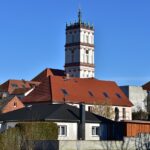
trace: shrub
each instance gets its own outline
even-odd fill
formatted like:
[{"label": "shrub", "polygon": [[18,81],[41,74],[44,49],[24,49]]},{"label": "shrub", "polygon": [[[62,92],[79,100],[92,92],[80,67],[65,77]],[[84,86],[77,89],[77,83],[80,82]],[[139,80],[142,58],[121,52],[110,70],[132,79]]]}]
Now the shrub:
[{"label": "shrub", "polygon": [[25,147],[27,149],[33,148],[34,146],[34,141],[49,140],[57,140],[58,136],[58,128],[56,123],[44,122],[31,122],[29,123],[18,123],[15,128],[11,128],[0,134],[0,149],[3,150],[9,150],[11,147],[11,150],[19,150],[23,147]]},{"label": "shrub", "polygon": [[20,123],[15,126],[20,130],[21,134],[25,136],[26,139],[31,140],[56,140],[58,137],[58,128],[56,124],[55,123],[45,122],[33,122],[29,123]]}]

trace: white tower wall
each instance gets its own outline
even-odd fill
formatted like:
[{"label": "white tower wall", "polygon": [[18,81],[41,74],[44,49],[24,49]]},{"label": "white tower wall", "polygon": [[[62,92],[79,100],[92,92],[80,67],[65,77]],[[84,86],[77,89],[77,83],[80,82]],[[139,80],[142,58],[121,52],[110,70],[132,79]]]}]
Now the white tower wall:
[{"label": "white tower wall", "polygon": [[94,59],[94,29],[93,27],[82,22],[81,21],[80,14],[79,17],[79,21],[76,23],[69,25],[66,26],[66,36],[65,55],[65,69],[66,73],[73,77],[88,78],[93,77],[95,76]]}]

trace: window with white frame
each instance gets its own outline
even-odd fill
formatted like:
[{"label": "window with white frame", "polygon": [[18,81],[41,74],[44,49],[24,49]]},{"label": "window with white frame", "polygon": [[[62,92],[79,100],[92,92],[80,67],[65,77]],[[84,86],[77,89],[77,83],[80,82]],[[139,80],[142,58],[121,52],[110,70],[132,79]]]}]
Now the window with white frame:
[{"label": "window with white frame", "polygon": [[61,136],[67,136],[67,126],[65,125],[59,125],[58,128],[58,135]]},{"label": "window with white frame", "polygon": [[92,126],[92,136],[98,136],[99,134],[99,127],[97,126]]}]

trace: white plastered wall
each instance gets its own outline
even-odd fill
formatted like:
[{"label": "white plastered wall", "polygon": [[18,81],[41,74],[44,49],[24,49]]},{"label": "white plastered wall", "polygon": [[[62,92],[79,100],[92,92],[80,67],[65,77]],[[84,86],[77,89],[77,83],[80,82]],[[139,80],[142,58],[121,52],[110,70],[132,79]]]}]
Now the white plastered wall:
[{"label": "white plastered wall", "polygon": [[134,104],[133,111],[137,111],[139,107],[143,110],[146,111],[145,103],[147,98],[148,93],[146,93],[148,92],[141,87],[139,86],[129,86],[129,101],[130,99],[133,104]]},{"label": "white plastered wall", "polygon": [[100,129],[99,131],[99,135],[92,135],[92,128],[93,126],[100,127],[100,124],[96,123],[86,123],[85,126],[85,140],[100,140]]},{"label": "white plastered wall", "polygon": [[[119,110],[119,121],[122,120],[124,120],[123,117],[123,108],[127,109],[126,110],[126,119],[125,120],[132,120],[132,107],[117,106],[112,106],[112,107],[114,114],[113,121],[115,118],[115,108],[117,107]],[[89,107],[94,107],[94,105],[86,104],[85,105],[85,110],[88,111]],[[79,108],[79,104],[71,104],[69,105],[76,106],[78,108]]]},{"label": "white plastered wall", "polygon": [[77,136],[78,130],[77,132],[78,126],[77,128],[77,123],[73,123],[61,122],[56,122],[57,125],[60,126],[58,125],[63,125],[67,126],[67,136],[58,136],[58,140],[77,140]]},{"label": "white plastered wall", "polygon": [[[85,63],[94,65],[94,47],[79,45],[81,46],[77,45],[79,46],[71,46],[66,48],[65,51],[65,63],[67,64],[77,62]],[[94,45],[94,32],[95,31],[91,30],[81,28],[79,29],[74,29],[66,31],[66,42],[67,44],[79,42],[83,43],[92,44]],[[95,75],[95,69],[92,67],[87,67],[83,66],[79,65],[81,66],[66,67],[65,69],[67,74],[70,74],[70,76],[83,78],[87,78],[94,77]],[[72,58],[72,51],[74,51],[74,55]],[[88,51],[88,55],[87,53]],[[75,59],[72,59],[73,58]]]}]

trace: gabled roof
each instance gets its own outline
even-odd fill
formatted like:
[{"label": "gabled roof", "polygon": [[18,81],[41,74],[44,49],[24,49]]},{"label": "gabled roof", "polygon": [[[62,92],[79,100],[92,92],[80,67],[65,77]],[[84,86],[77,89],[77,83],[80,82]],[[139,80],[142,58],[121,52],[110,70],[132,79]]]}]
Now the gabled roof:
[{"label": "gabled roof", "polygon": [[[6,99],[3,99],[0,101],[0,110],[2,112],[3,109],[5,108],[8,103],[10,103],[11,101],[18,101],[23,104],[22,105],[24,105],[17,96],[10,97]],[[10,110],[10,111],[12,111]],[[10,109],[11,109],[11,108]]]},{"label": "gabled roof", "polygon": [[67,79],[66,77],[54,76],[50,76],[46,78],[47,79],[37,87],[28,96],[24,97],[22,101],[25,103],[47,102],[60,103],[64,103],[64,101],[67,103],[79,103],[83,102],[87,104],[102,104],[106,103],[106,100],[110,104],[116,106],[125,106],[129,107],[133,105],[132,104],[115,82],[111,81],[105,81],[99,80],[92,78],[88,78],[84,79],[80,78],[71,78]]},{"label": "gabled roof", "polygon": [[150,82],[148,82],[143,85],[142,86],[144,90],[150,91]]},{"label": "gabled roof", "polygon": [[25,96],[22,100],[23,103],[26,102],[24,103],[28,102],[26,103],[31,102],[35,103],[38,102],[52,102],[52,98],[51,87],[51,82],[50,77],[47,77],[41,84],[32,91],[29,95]]},{"label": "gabled roof", "polygon": [[[71,106],[70,105],[62,104],[51,104],[45,103],[47,104],[35,104],[31,106],[25,107],[21,109],[15,111],[0,115],[0,121],[19,121],[17,122],[24,121],[40,121],[45,120],[61,122],[79,122],[80,120],[79,108]],[[113,122],[110,120],[105,118],[94,114],[86,111],[86,122],[92,123],[96,122],[100,123],[101,122],[109,122],[107,121]]]},{"label": "gabled roof", "polygon": [[31,80],[33,81],[37,81],[41,82],[45,80],[48,76],[65,76],[65,71],[63,70],[48,68],[47,68],[35,77]]},{"label": "gabled roof", "polygon": [[22,88],[31,89],[31,88],[40,84],[40,82],[29,81],[21,80],[9,80],[0,85],[0,91],[3,92],[8,92],[10,95],[15,89]]}]

